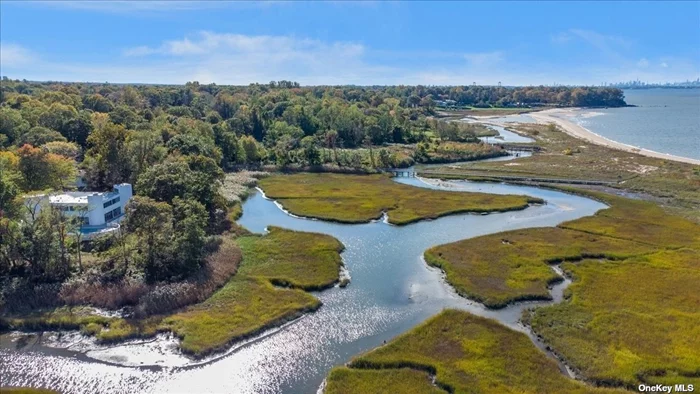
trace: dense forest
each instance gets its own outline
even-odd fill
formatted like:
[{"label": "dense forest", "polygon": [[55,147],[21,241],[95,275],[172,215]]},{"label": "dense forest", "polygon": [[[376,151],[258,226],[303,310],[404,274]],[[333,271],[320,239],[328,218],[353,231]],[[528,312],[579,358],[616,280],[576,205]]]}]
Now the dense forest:
[{"label": "dense forest", "polygon": [[16,281],[8,289],[31,283],[60,283],[78,277],[87,281],[81,251],[87,247],[74,237],[76,225],[58,211],[26,209],[32,194],[73,189],[79,173],[91,191],[105,191],[122,182],[133,183],[136,196],[128,206],[119,237],[89,243],[98,258],[91,266],[93,280],[118,282],[129,279],[152,283],[183,280],[196,273],[215,246],[230,206],[220,191],[225,171],[264,165],[307,167],[329,164],[338,168],[380,168],[421,161],[490,157],[502,153],[476,139],[472,126],[435,119],[437,100],[454,100],[458,105],[480,107],[522,105],[575,106],[624,106],[622,91],[606,88],[528,87],[515,88],[471,86],[465,87],[396,86],[380,87],[330,86],[301,87],[297,83],[284,81],[244,86],[222,86],[193,82],[178,86],[32,82],[2,79],[0,95],[0,278]]}]

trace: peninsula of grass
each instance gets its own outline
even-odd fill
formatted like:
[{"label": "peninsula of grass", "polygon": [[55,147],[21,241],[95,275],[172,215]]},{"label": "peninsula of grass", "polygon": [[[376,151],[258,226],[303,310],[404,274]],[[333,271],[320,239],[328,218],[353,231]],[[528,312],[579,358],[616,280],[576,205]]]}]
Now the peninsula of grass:
[{"label": "peninsula of grass", "polygon": [[515,301],[528,300],[547,300],[552,299],[547,286],[563,279],[546,264],[570,260],[579,260],[586,257],[605,257],[616,259],[652,252],[655,248],[641,243],[605,237],[600,237],[582,232],[556,228],[535,228],[494,234],[473,238],[431,248],[425,252],[425,260],[429,265],[441,268],[446,274],[446,279],[462,296],[478,301],[491,308],[502,308]]},{"label": "peninsula of grass", "polygon": [[536,348],[525,334],[511,330],[492,320],[478,317],[462,311],[446,310],[391,342],[351,361],[347,366],[335,368],[328,376],[325,393],[332,394],[403,392],[414,393],[436,393],[440,392],[473,393],[594,393],[612,392],[612,390],[593,388],[566,377],[560,372],[556,363]]},{"label": "peninsula of grass", "polygon": [[281,324],[320,307],[322,303],[306,291],[326,289],[338,282],[342,262],[340,254],[344,247],[339,241],[328,235],[293,231],[271,226],[267,235],[250,235],[242,236],[236,240],[243,253],[243,259],[236,274],[220,289],[204,301],[186,308],[169,316],[154,316],[143,319],[126,319],[97,315],[92,308],[84,307],[71,308],[65,307],[18,317],[7,317],[0,319],[0,329],[4,331],[11,330],[36,331],[53,330],[79,330],[85,334],[94,336],[99,342],[106,343],[141,337],[149,337],[163,331],[171,331],[181,338],[180,348],[184,352],[197,358],[222,349],[232,343]]},{"label": "peninsula of grass", "polygon": [[682,248],[618,261],[589,259],[576,263],[567,263],[562,266],[575,280],[568,290],[570,301],[555,305],[536,309],[526,317],[534,332],[584,376],[598,384],[620,386],[633,389],[640,383],[687,384],[700,381],[700,251]]},{"label": "peninsula of grass", "polygon": [[470,212],[480,213],[501,212],[524,209],[531,203],[543,203],[541,199],[518,195],[500,195],[443,191],[415,187],[394,182],[387,175],[350,175],[327,173],[302,173],[290,175],[277,175],[262,179],[259,184],[268,197],[276,200],[292,213],[301,216],[346,223],[361,223],[381,218],[383,212],[387,212],[391,224],[403,225],[425,219],[432,219],[451,214]]},{"label": "peninsula of grass", "polygon": [[339,253],[343,250],[343,245],[333,237],[327,235],[294,231],[271,227],[268,234],[263,236],[245,236],[237,239],[243,252],[243,260],[237,274],[220,290],[205,301],[164,319],[161,328],[170,330],[181,338],[180,348],[186,353],[199,357],[224,348],[231,343],[253,335],[298,317],[304,313],[316,310],[322,303],[304,290],[317,290],[331,286],[339,280],[339,270],[342,263]]},{"label": "peninsula of grass", "polygon": [[546,264],[564,261],[562,267],[574,282],[566,291],[564,303],[532,310],[525,318],[535,332],[585,378],[600,385],[632,388],[641,383],[687,382],[700,376],[700,225],[677,216],[670,215],[653,203],[628,199],[591,191],[577,191],[612,205],[592,216],[564,223],[555,228],[527,229],[494,234],[435,247],[426,252],[427,263],[443,268],[447,280],[460,294],[480,301],[490,307],[500,307],[517,300],[548,298],[546,286],[558,278]]}]

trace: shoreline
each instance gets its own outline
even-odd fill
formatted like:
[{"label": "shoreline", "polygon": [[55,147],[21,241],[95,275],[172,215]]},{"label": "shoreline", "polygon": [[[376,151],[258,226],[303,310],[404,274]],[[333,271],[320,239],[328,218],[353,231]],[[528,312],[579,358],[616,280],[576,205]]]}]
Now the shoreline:
[{"label": "shoreline", "polygon": [[561,116],[561,115],[573,112],[579,108],[568,108],[564,109],[551,109],[527,114],[539,123],[554,123],[559,127],[567,134],[571,136],[597,145],[650,157],[680,162],[696,165],[700,165],[700,160],[658,152],[647,149],[636,147],[609,139],[593,132]]}]

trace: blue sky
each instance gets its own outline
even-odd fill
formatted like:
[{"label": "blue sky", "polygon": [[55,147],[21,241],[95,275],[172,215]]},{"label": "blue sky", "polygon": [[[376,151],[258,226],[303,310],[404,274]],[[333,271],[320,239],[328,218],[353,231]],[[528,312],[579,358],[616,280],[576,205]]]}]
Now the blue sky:
[{"label": "blue sky", "polygon": [[494,84],[517,85],[540,84],[594,84],[639,79],[656,83],[700,78],[700,2],[392,2],[263,2],[257,3],[134,1],[97,2],[73,1],[18,2],[0,1],[0,74],[19,79],[110,82],[179,83],[195,80],[205,83],[240,84],[285,79],[307,84]]}]

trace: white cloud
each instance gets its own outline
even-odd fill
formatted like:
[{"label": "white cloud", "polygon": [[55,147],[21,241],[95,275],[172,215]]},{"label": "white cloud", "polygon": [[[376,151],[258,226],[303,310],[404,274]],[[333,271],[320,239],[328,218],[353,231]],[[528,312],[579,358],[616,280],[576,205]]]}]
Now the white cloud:
[{"label": "white cloud", "polygon": [[385,68],[371,66],[363,60],[365,49],[362,44],[342,41],[326,42],[314,39],[285,36],[232,34],[203,31],[192,36],[174,40],[168,40],[155,47],[141,46],[126,49],[122,52],[126,58],[138,56],[143,57],[145,61],[165,64],[174,60],[179,63],[181,75],[189,80],[195,79],[201,82],[234,83],[266,82],[270,80],[292,79],[309,83],[329,83],[321,81],[330,80],[340,83],[351,83],[358,82],[370,72]]},{"label": "white cloud", "polygon": [[273,36],[265,35],[251,36],[239,34],[229,34],[204,31],[198,34],[192,39],[188,37],[178,40],[165,41],[161,46],[154,48],[143,46],[126,49],[123,53],[128,56],[143,56],[155,54],[178,56],[235,54],[258,55],[278,58],[302,55],[319,55],[324,53],[328,56],[357,57],[364,53],[364,47],[360,44],[348,42],[338,42],[326,43],[318,40],[302,38],[297,38],[290,36]]},{"label": "white cloud", "polygon": [[479,67],[483,67],[492,66],[502,62],[505,56],[502,51],[494,51],[492,52],[472,53],[464,54],[463,56],[472,66]]},{"label": "white cloud", "polygon": [[128,57],[135,56],[144,56],[155,53],[155,51],[147,46],[137,46],[139,47],[128,48],[123,51],[123,55]]},{"label": "white cloud", "polygon": [[632,41],[626,38],[619,36],[602,34],[594,31],[581,29],[570,29],[569,32],[579,37],[590,44],[600,48],[606,48],[613,45],[628,48],[632,45]]},{"label": "white cloud", "polygon": [[669,67],[668,63],[664,62],[661,62],[660,66],[663,68],[667,68]]},{"label": "white cloud", "polygon": [[13,68],[29,64],[35,60],[35,56],[27,49],[19,45],[11,43],[4,43],[0,42],[0,65],[3,67]]},{"label": "white cloud", "polygon": [[[293,80],[305,85],[326,85],[355,84],[359,85],[424,84],[448,85],[493,84],[501,82],[505,85],[546,84],[592,84],[641,78],[650,81],[660,81],[694,79],[700,74],[697,62],[683,58],[665,57],[651,59],[636,57],[613,62],[597,59],[584,65],[563,68],[557,63],[534,63],[525,67],[519,61],[518,50],[499,50],[479,52],[403,51],[374,50],[356,42],[328,41],[302,37],[278,35],[247,35],[204,31],[185,37],[165,41],[151,46],[138,46],[124,50],[122,57],[113,58],[103,63],[74,61],[66,62],[54,61],[48,57],[39,58],[18,45],[3,45],[3,73],[12,78],[36,80],[52,80],[127,83],[182,83],[196,80],[202,83],[245,85],[255,82],[265,83],[271,80]],[[6,59],[12,59],[13,64],[25,62],[25,66],[13,68],[11,73],[5,71]],[[674,65],[667,68],[658,65],[662,62]],[[579,36],[569,33],[574,40]]]}]

